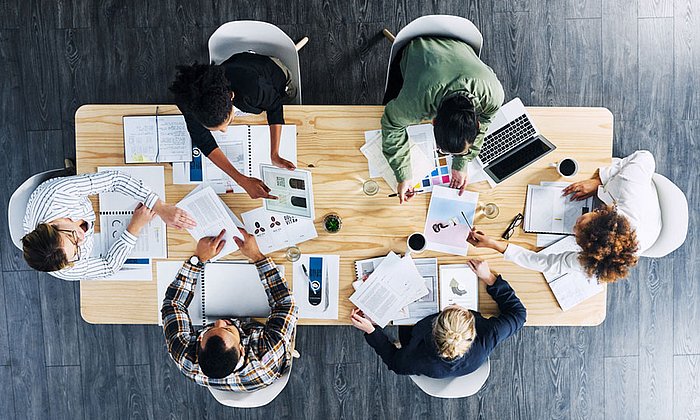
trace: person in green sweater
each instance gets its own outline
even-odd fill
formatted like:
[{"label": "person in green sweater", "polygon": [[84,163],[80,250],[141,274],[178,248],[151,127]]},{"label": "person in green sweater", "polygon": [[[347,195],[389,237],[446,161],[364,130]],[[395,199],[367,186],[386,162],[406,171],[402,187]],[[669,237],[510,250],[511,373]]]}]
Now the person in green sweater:
[{"label": "person in green sweater", "polygon": [[445,38],[420,37],[412,40],[406,45],[390,71],[389,84],[384,100],[386,106],[381,120],[383,147],[383,152],[398,181],[397,193],[401,204],[414,196],[414,185],[421,180],[412,178],[410,151],[406,127],[427,120],[432,120],[438,152],[453,155],[450,188],[459,189],[461,194],[468,183],[467,164],[479,154],[488,126],[504,101],[504,94],[502,86],[493,70],[481,61],[473,49],[463,41]]}]

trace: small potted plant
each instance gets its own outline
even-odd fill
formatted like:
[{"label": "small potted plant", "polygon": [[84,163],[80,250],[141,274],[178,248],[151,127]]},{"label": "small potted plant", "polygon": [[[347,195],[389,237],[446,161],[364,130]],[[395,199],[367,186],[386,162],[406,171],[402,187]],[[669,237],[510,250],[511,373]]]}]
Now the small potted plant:
[{"label": "small potted plant", "polygon": [[323,219],[323,225],[325,230],[330,233],[336,233],[340,230],[342,225],[342,221],[339,215],[335,213],[330,213],[325,215]]}]

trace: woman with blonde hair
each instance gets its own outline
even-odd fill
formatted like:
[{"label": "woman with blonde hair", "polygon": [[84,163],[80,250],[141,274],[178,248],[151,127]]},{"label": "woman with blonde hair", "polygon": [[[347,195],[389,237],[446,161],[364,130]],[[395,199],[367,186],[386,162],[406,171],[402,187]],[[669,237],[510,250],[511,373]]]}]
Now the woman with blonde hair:
[{"label": "woman with blonde hair", "polygon": [[526,309],[510,286],[502,277],[491,272],[487,262],[472,259],[467,261],[468,265],[487,286],[486,290],[498,305],[500,312],[499,316],[485,318],[478,312],[453,304],[437,314],[431,315],[418,322],[414,327],[399,327],[400,348],[392,343],[381,328],[375,325],[357,309],[352,311],[351,320],[354,326],[365,333],[365,339],[380,356],[389,369],[399,374],[423,375],[435,378],[441,378],[461,376],[473,372],[482,365],[497,345],[520,330],[526,321]]}]

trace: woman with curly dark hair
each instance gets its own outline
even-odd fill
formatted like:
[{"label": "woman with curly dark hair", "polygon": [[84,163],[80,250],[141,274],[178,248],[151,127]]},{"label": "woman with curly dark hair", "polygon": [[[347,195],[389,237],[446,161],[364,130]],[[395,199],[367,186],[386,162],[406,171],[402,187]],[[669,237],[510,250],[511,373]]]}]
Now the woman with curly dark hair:
[{"label": "woman with curly dark hair", "polygon": [[296,97],[297,91],[292,81],[290,72],[277,58],[251,53],[240,53],[232,56],[220,65],[195,64],[177,67],[178,72],[170,88],[185,119],[193,144],[218,167],[246,191],[251,198],[276,198],[269,194],[270,189],[259,179],[246,176],[237,170],[219,147],[211,132],[216,131],[225,132],[233,120],[236,108],[244,112],[258,114],[265,111],[270,128],[271,162],[276,166],[293,170],[296,165],[279,156],[280,137],[284,121],[283,104],[289,103]]},{"label": "woman with curly dark hair", "polygon": [[605,205],[595,210],[584,214],[578,218],[574,227],[575,241],[571,241],[571,250],[555,254],[540,254],[506,242],[495,240],[479,231],[472,232],[468,242],[477,247],[487,247],[503,253],[506,259],[523,267],[543,272],[560,273],[581,271],[591,278],[595,278],[600,282],[612,282],[627,277],[630,268],[636,264],[639,254],[654,244],[661,230],[661,219],[656,190],[651,178],[655,170],[654,158],[649,151],[638,151],[624,159],[614,159],[612,166],[600,168],[591,179],[570,184],[564,191],[564,195],[571,195],[571,200],[583,200],[596,194]]}]

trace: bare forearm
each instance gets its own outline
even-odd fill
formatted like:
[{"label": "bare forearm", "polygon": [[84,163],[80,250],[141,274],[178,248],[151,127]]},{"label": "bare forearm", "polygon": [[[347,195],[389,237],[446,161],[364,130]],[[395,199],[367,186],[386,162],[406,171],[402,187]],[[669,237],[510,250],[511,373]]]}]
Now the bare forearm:
[{"label": "bare forearm", "polygon": [[228,175],[235,181],[238,182],[246,177],[241,173],[234,167],[220,148],[215,148],[207,157],[220,169]]},{"label": "bare forearm", "polygon": [[281,139],[282,125],[279,124],[269,125],[270,129],[270,136],[271,152],[271,156],[275,156],[279,155],[280,139]]}]

